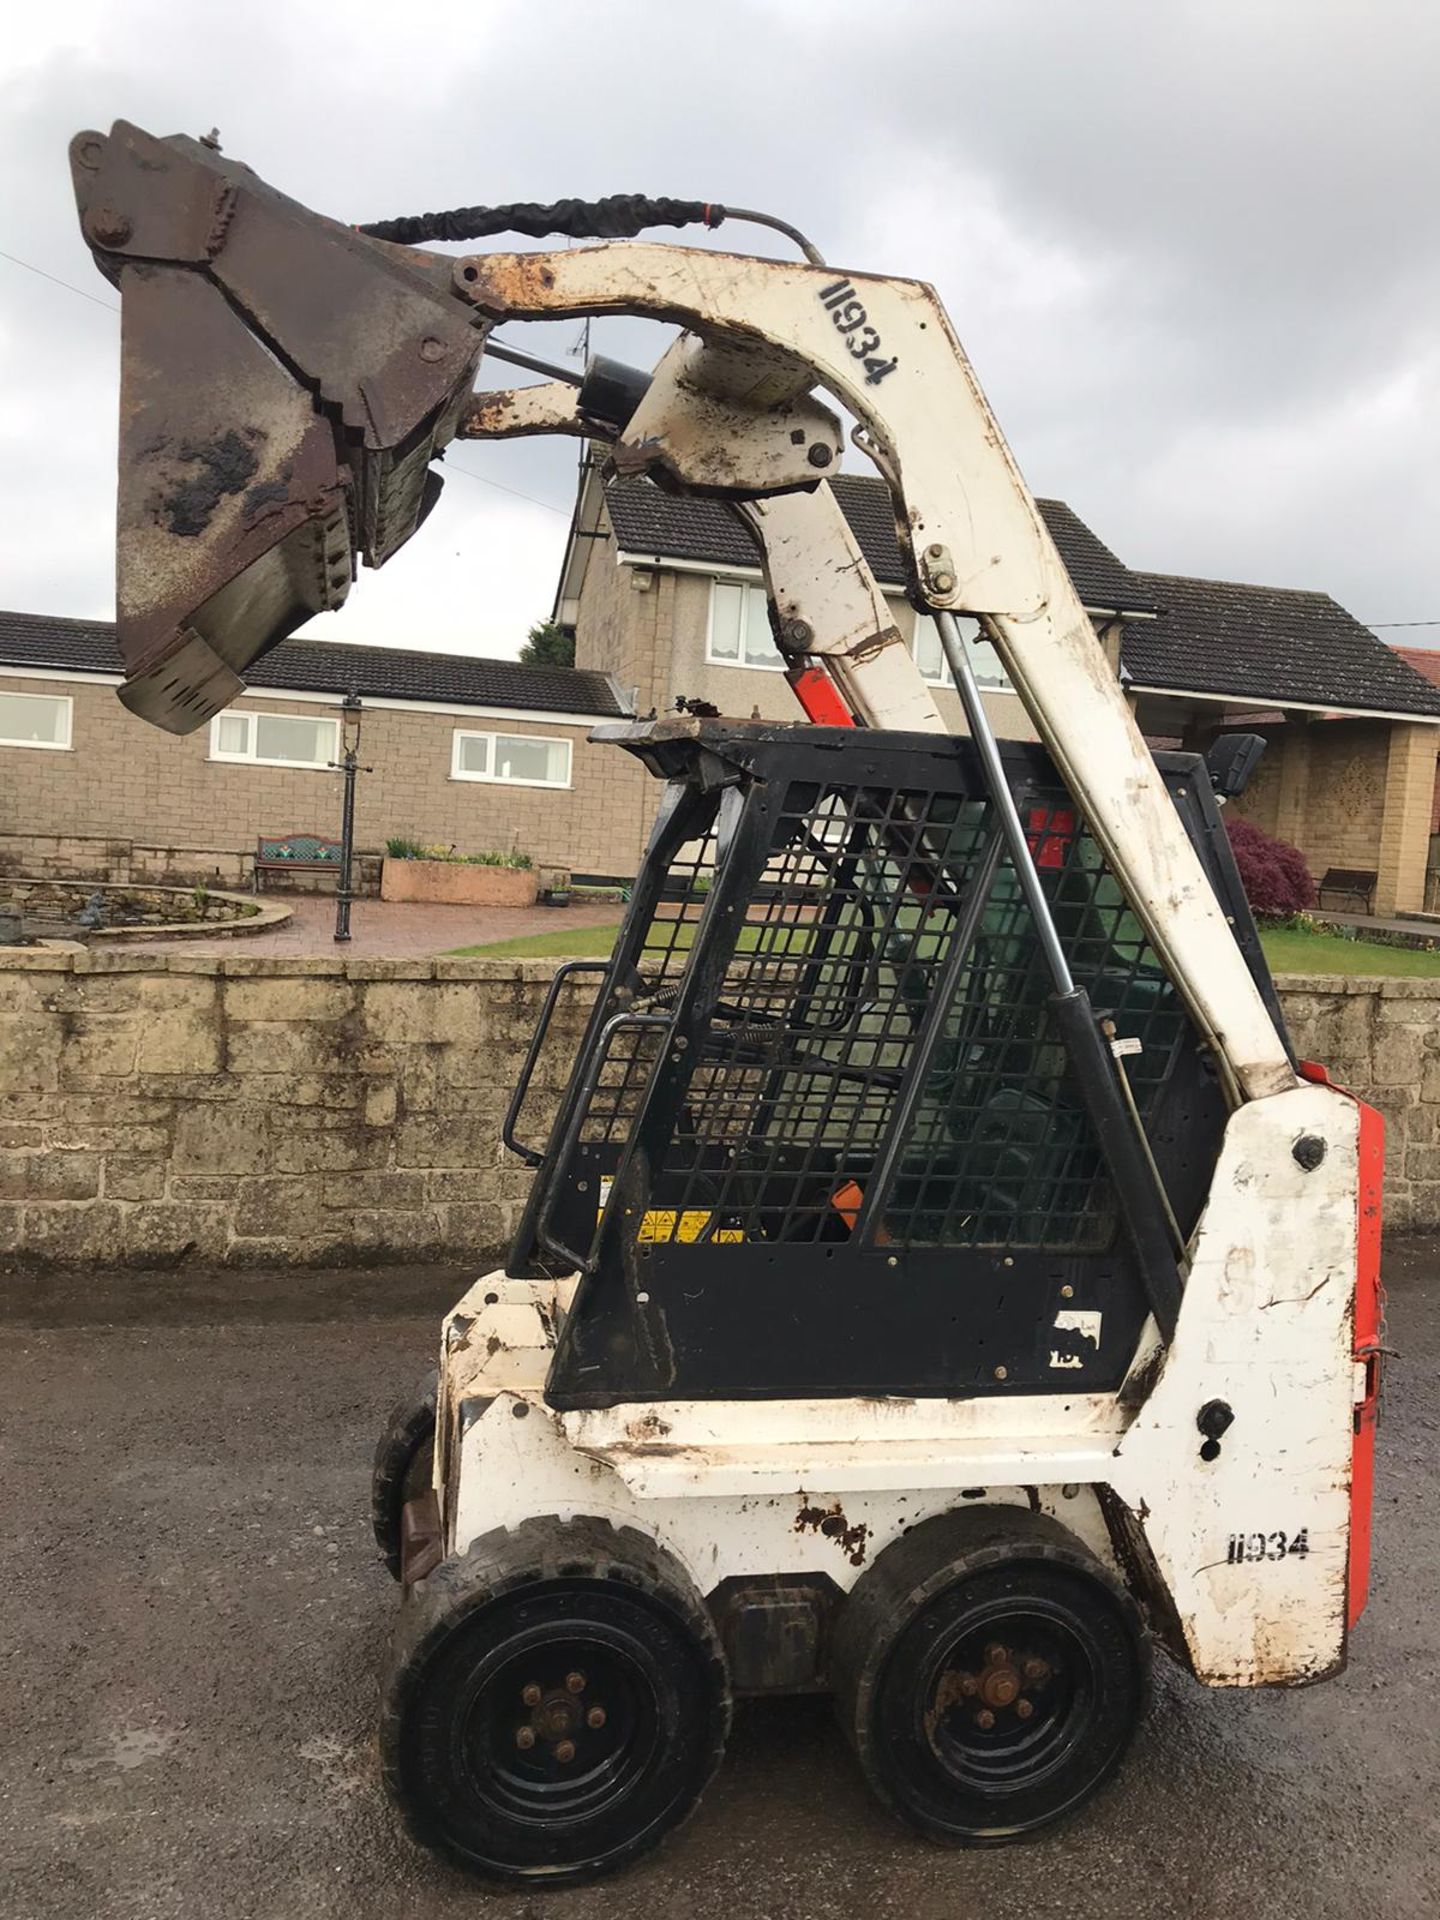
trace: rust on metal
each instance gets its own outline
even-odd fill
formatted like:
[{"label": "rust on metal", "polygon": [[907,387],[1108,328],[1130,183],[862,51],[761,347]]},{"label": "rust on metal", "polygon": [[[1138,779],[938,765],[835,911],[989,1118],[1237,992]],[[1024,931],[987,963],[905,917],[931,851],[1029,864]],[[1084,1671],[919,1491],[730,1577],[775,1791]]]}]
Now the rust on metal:
[{"label": "rust on metal", "polygon": [[671,1424],[652,1411],[647,1412],[626,1424],[625,1431],[627,1438],[637,1442],[662,1441],[672,1432]]},{"label": "rust on metal", "polygon": [[500,439],[559,433],[585,437],[609,437],[614,431],[581,415],[577,405],[577,390],[570,382],[552,381],[525,387],[472,394],[459,419],[456,436],[460,439]]},{"label": "rust on metal", "polygon": [[869,1525],[862,1522],[850,1524],[838,1500],[827,1509],[803,1503],[794,1520],[794,1532],[812,1531],[833,1540],[854,1566],[862,1566],[866,1560]]},{"label": "rust on metal", "polygon": [[454,262],[455,289],[468,301],[483,311],[499,315],[538,306],[543,309],[555,282],[555,274],[542,255],[528,254],[466,256]]}]

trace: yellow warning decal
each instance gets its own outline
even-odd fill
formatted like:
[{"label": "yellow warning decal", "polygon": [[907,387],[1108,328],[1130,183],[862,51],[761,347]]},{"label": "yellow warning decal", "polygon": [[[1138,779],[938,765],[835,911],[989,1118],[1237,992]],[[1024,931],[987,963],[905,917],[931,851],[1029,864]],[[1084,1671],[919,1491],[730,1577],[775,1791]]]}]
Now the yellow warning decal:
[{"label": "yellow warning decal", "polygon": [[[637,1244],[694,1243],[704,1236],[710,1244],[743,1244],[746,1236],[740,1228],[718,1228],[712,1233],[707,1231],[712,1215],[708,1209],[665,1210],[647,1210],[637,1236]],[[600,1205],[597,1211],[597,1222],[603,1215],[612,1185],[610,1176],[602,1176],[600,1183]]]}]

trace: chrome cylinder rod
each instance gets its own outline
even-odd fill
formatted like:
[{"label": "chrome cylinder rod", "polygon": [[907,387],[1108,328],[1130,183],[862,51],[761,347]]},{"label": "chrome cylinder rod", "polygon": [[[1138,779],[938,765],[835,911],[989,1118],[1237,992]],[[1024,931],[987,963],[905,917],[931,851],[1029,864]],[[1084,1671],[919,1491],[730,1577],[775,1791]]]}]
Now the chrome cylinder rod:
[{"label": "chrome cylinder rod", "polygon": [[1003,839],[1023,896],[1032,913],[1037,934],[1056,994],[1072,994],[1074,985],[1002,761],[962,635],[954,614],[936,609],[934,616],[945,655],[950,667],[996,811]]}]

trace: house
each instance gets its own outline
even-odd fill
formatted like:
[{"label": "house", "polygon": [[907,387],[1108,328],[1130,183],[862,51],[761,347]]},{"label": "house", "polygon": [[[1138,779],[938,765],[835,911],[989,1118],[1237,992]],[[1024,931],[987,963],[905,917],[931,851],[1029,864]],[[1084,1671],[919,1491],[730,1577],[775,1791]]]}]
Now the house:
[{"label": "house", "polygon": [[110,623],[0,612],[0,863],[11,870],[96,878],[244,884],[260,834],[339,833],[340,702],[352,688],[362,699],[360,761],[374,771],[357,781],[356,848],[377,851],[395,834],[469,851],[521,850],[541,866],[613,872],[615,844],[631,845],[644,774],[628,763],[620,770],[584,743],[592,725],[625,712],[620,692],[604,672],[522,667],[513,662],[373,646],[291,640],[255,664],[245,695],[198,732],[181,738],[155,730],[120,706],[121,665]]},{"label": "house", "polygon": [[[770,633],[757,553],[745,525],[721,502],[667,495],[643,479],[605,481],[594,460],[584,469],[554,613],[555,621],[577,636],[577,663],[609,673],[633,698],[638,712],[672,710],[678,696],[708,700],[726,714],[792,721],[798,711]],[[958,698],[949,680],[933,620],[917,616],[906,600],[889,494],[879,479],[838,475],[830,485],[946,720],[959,732],[965,726]],[[1041,501],[1041,511],[1113,661],[1118,666],[1121,625],[1155,618],[1154,603],[1117,559],[1063,502]],[[964,621],[991,722],[1002,738],[1036,737],[989,643],[975,642],[976,623]]]},{"label": "house", "polygon": [[[1243,728],[1264,734],[1269,748],[1240,807],[1262,827],[1299,847],[1317,878],[1334,866],[1375,871],[1377,914],[1424,908],[1431,801],[1440,739],[1440,692],[1326,594],[1196,579],[1129,569],[1064,502],[1041,499],[1039,509],[1148,739],[1203,750],[1218,732]],[[601,458],[591,457],[582,471],[554,616],[577,637],[577,666],[609,674],[639,711],[672,709],[678,695],[703,698],[730,715],[785,719],[797,713],[769,632],[755,549],[742,522],[722,503],[670,496],[642,479],[605,479]],[[958,697],[950,687],[933,624],[908,607],[888,491],[878,477],[840,476],[830,484],[948,721],[963,730]],[[1034,738],[1030,723],[988,644],[972,648],[989,715],[1001,736]]]}]

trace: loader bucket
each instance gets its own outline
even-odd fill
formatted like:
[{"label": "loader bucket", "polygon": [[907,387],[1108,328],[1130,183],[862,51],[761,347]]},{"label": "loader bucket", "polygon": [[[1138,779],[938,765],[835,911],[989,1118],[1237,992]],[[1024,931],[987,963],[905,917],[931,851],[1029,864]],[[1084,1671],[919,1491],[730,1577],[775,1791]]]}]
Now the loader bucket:
[{"label": "loader bucket", "polygon": [[380,566],[416,529],[441,489],[430,463],[454,434],[483,350],[484,323],[449,291],[450,261],[373,241],[290,201],[204,143],[178,137],[160,140],[118,121],[109,136],[82,132],[70,148],[81,227],[101,270],[119,289],[122,309],[122,380],[117,519],[117,638],[127,681],[119,697],[133,712],[174,733],[191,732],[234,697],[253,663],[310,617],[345,601],[358,555]]}]

